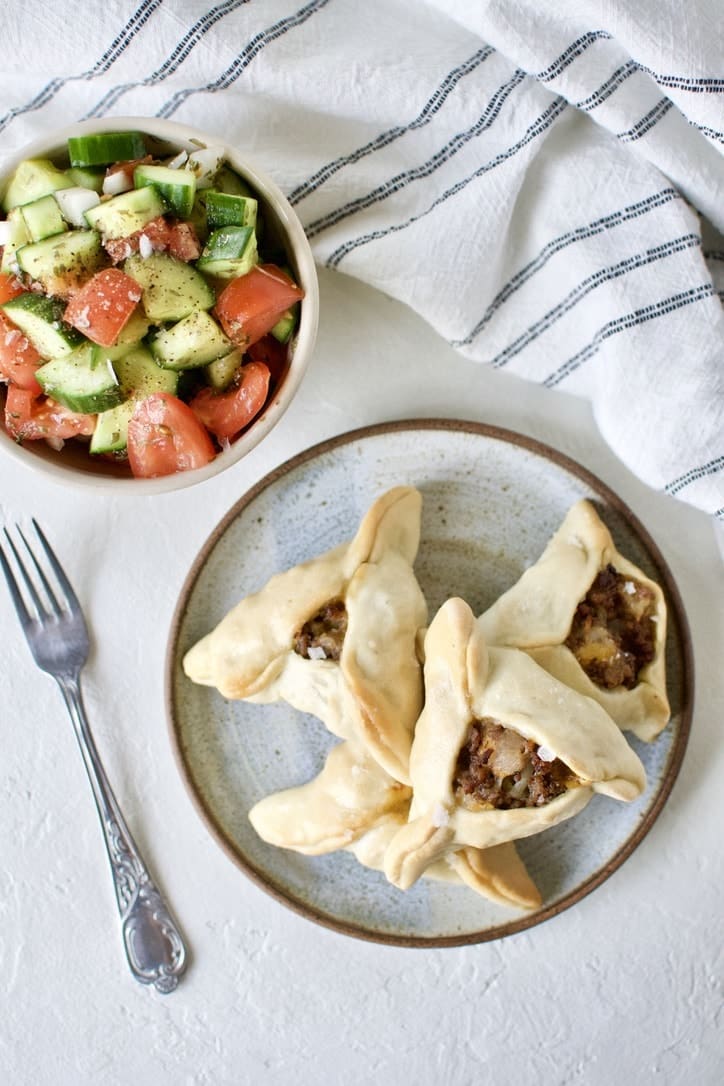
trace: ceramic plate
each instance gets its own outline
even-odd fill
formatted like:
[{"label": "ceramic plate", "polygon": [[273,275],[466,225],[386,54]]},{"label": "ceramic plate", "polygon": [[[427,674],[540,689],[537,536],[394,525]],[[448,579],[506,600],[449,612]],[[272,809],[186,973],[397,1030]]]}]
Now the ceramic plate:
[{"label": "ceramic plate", "polygon": [[[692,698],[692,668],[688,630],[678,591],[656,546],[630,511],[603,483],[554,450],[510,432],[478,424],[419,419],[370,427],[329,440],[290,460],[261,481],[232,508],[205,543],[186,580],[174,618],[167,659],[167,693],[172,739],[181,772],[204,820],[233,861],[276,898],[315,921],[358,937],[402,945],[455,945],[493,939],[534,925],[576,902],[614,872],[646,835],[665,801],[680,766],[689,729]],[[541,892],[544,904],[531,914],[489,902],[465,887],[423,880],[404,894],[344,851],[314,858],[270,846],[257,837],[246,815],[253,804],[269,793],[305,782],[319,772],[333,739],[319,721],[283,705],[263,706],[224,700],[215,690],[193,684],[183,674],[180,661],[188,648],[215,625],[239,598],[260,588],[270,576],[351,538],[367,508],[380,493],[397,484],[414,484],[423,494],[422,536],[416,570],[432,615],[448,596],[459,595],[479,614],[536,559],[572,504],[583,497],[593,500],[621,551],[664,587],[669,608],[668,675],[673,717],[669,727],[650,745],[631,740],[647,771],[648,787],[640,799],[627,805],[597,794],[577,817],[519,844],[519,850]]]}]

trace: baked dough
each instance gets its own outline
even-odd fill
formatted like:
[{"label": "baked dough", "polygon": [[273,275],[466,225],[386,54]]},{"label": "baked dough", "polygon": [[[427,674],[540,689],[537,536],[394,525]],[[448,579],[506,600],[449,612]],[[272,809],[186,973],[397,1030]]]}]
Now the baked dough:
[{"label": "baked dough", "polygon": [[334,735],[360,743],[393,778],[404,783],[409,781],[409,757],[413,728],[423,702],[422,671],[416,652],[416,632],[427,620],[427,605],[413,571],[420,535],[421,496],[414,487],[399,486],[378,497],[364,517],[353,540],[271,578],[260,591],[243,599],[215,628],[188,651],[182,664],[188,677],[198,683],[217,687],[224,697],[262,703],[283,700],[299,710],[317,715]]},{"label": "baked dough", "polygon": [[[404,890],[414,883],[433,862],[465,846],[484,849],[543,831],[582,810],[596,791],[624,801],[635,799],[646,785],[643,766],[619,729],[600,705],[550,676],[527,655],[516,649],[487,646],[479,625],[465,601],[455,598],[447,601],[434,618],[424,640],[426,704],[417,723],[410,762],[413,796],[408,823],[392,838],[385,856],[385,872],[389,880]],[[487,720],[509,737],[513,733],[527,750],[525,765],[543,773],[558,774],[557,790],[549,800],[542,792],[535,805],[526,805],[534,793],[532,783],[526,797],[513,777],[503,779],[500,806],[466,793],[461,758],[473,730]],[[526,769],[518,776],[525,781]]]},{"label": "baked dough", "polygon": [[[385,851],[392,837],[406,823],[412,789],[393,780],[360,746],[350,742],[340,742],[329,751],[323,770],[315,779],[303,785],[273,794],[258,802],[249,812],[249,818],[259,836],[268,843],[309,855],[319,855],[342,849],[352,852],[364,866],[383,871]],[[511,842],[485,851],[465,848],[432,865],[424,874],[428,878],[464,883],[483,896],[502,904],[531,909],[540,905],[541,897]]]},{"label": "baked dough", "polygon": [[[480,627],[489,644],[521,648],[548,672],[567,685],[599,702],[622,729],[630,731],[642,740],[650,741],[662,731],[670,717],[665,674],[666,606],[661,588],[617,550],[609,531],[590,502],[582,500],[574,504],[537,562],[479,618]],[[653,658],[638,670],[634,686],[617,685],[609,689],[589,677],[572,650],[566,645],[579,604],[586,596],[600,573],[610,567],[623,577],[623,588],[632,595],[645,593],[650,601]],[[610,642],[604,650],[610,652],[615,646]]]},{"label": "baked dough", "polygon": [[255,830],[263,840],[278,847],[288,848],[307,855],[318,855],[344,848],[375,826],[392,810],[409,808],[411,789],[390,777],[360,745],[353,742],[340,742],[331,748],[321,773],[310,782],[265,797],[250,809],[249,818]]},{"label": "baked dough", "polygon": [[[463,848],[431,864],[423,873],[423,878],[463,884],[482,896],[498,904],[533,910],[541,905],[541,895],[518,853],[513,841],[487,849]],[[347,847],[363,865],[375,870],[384,871],[385,855],[394,836],[407,822],[409,804],[404,804],[382,816],[374,826]]]}]

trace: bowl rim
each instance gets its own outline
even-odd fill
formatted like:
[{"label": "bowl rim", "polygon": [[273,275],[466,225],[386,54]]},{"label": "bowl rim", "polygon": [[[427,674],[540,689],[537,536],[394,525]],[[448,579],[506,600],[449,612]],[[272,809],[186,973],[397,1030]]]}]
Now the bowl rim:
[{"label": "bowl rim", "polygon": [[282,383],[250,428],[228,448],[221,451],[209,464],[197,469],[151,479],[121,477],[81,471],[73,465],[64,463],[61,455],[50,457],[31,455],[0,426],[0,449],[32,471],[36,470],[52,481],[102,492],[127,494],[136,496],[166,493],[195,485],[218,475],[252,451],[274,427],[293,400],[311,359],[317,335],[319,315],[319,288],[316,266],[310,245],[298,216],[280,188],[266,173],[222,137],[193,126],[160,118],[127,115],[80,121],[37,137],[4,159],[0,171],[0,197],[13,170],[25,159],[42,155],[49,157],[61,152],[68,138],[90,132],[136,130],[188,150],[210,146],[222,148],[226,160],[271,206],[288,239],[298,281],[305,292],[292,360]]}]

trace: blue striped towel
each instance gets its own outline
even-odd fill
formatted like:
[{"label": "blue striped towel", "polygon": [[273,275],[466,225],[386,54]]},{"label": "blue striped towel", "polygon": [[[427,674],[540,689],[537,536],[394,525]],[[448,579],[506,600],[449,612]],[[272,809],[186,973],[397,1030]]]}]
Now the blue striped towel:
[{"label": "blue striped towel", "polygon": [[600,431],[623,462],[649,484],[724,519],[724,27],[720,0],[611,0],[605,5],[589,0],[230,0],[210,6],[193,0],[120,0],[100,6],[74,0],[46,0],[41,23],[27,4],[10,0],[5,9],[0,126],[6,153],[54,127],[85,117],[155,114],[201,127],[242,148],[283,187],[307,228],[318,263],[360,278],[412,306],[464,355],[500,370],[590,398]]}]

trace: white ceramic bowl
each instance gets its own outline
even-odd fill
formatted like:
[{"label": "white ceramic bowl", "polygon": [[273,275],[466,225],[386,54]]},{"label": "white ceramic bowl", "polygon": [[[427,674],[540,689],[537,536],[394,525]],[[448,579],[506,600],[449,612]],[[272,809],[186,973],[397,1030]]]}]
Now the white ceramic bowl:
[{"label": "white ceramic bowl", "polygon": [[223,147],[226,161],[252,188],[258,196],[266,227],[282,245],[296,281],[305,292],[301,305],[299,326],[290,350],[290,360],[285,374],[262,412],[242,435],[203,468],[151,479],[134,479],[124,467],[101,458],[92,458],[81,443],[71,441],[58,453],[42,441],[30,441],[20,445],[6,433],[2,421],[4,394],[0,383],[0,456],[13,458],[57,482],[132,494],[155,494],[196,484],[217,475],[236,463],[262,441],[279,420],[295,396],[312,354],[317,332],[319,301],[317,274],[310,247],[299,219],[279,188],[266,176],[246,161],[242,150],[230,146],[217,136],[177,123],[156,118],[114,117],[77,123],[25,146],[4,164],[0,180],[0,197],[19,162],[29,157],[42,157],[67,161],[67,138],[90,132],[137,130],[147,136],[150,149],[165,154],[181,149],[192,151],[204,146]]}]

